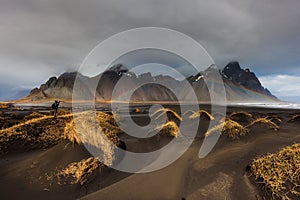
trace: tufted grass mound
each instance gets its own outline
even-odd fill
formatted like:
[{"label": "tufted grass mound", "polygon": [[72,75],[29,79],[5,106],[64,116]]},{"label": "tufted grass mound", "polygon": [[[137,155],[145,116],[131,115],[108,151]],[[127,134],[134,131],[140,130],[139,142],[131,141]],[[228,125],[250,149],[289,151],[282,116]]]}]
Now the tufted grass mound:
[{"label": "tufted grass mound", "polygon": [[246,128],[248,128],[252,127],[257,124],[260,124],[265,125],[271,129],[275,130],[273,131],[278,131],[280,128],[277,124],[273,122],[271,118],[267,117],[263,118],[260,118],[256,119],[246,126]]},{"label": "tufted grass mound", "polygon": [[292,116],[288,121],[289,122],[293,122],[300,121],[300,114],[296,114]]},{"label": "tufted grass mound", "polygon": [[226,135],[228,137],[233,139],[237,139],[241,136],[243,136],[249,133],[249,129],[248,129],[237,122],[233,121],[234,120],[227,119],[227,120],[223,122],[211,129],[206,132],[206,136],[210,135],[211,134],[220,131],[222,135]]},{"label": "tufted grass mound", "polygon": [[192,114],[188,116],[188,119],[194,119],[198,118],[202,116],[206,116],[209,120],[214,120],[214,118],[210,113],[205,110],[201,110],[197,111],[188,111],[183,115],[188,115],[186,114],[191,112]]},{"label": "tufted grass mound", "polygon": [[171,136],[173,137],[177,137],[175,138],[179,137],[180,133],[179,127],[178,127],[176,123],[172,121],[169,121],[167,122],[161,126],[160,126],[155,129],[159,129],[160,130],[160,134],[165,135]]},{"label": "tufted grass mound", "polygon": [[177,113],[174,110],[166,108],[162,108],[157,110],[152,114],[152,116],[156,116],[155,119],[159,119],[161,117],[165,114],[167,115],[167,120],[170,121],[177,121],[175,122],[180,121],[178,122],[182,121],[182,117]]},{"label": "tufted grass mound", "polygon": [[97,175],[97,171],[105,166],[101,163],[97,158],[91,157],[90,158],[84,159],[78,162],[73,162],[68,165],[67,166],[56,173],[52,175],[47,177],[48,180],[52,181],[56,179],[58,184],[60,185],[65,184],[70,184],[70,185],[74,184],[78,184],[83,185],[89,181],[90,181]]},{"label": "tufted grass mound", "polygon": [[278,153],[268,154],[262,157],[254,159],[250,165],[252,174],[257,182],[263,185],[268,194],[274,199],[300,199],[300,143],[288,146],[280,150]]}]

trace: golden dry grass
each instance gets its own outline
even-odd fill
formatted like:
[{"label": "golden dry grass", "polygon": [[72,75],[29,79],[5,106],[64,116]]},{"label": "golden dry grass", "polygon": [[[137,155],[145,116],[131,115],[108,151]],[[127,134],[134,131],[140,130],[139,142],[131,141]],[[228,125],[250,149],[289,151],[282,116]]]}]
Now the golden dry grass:
[{"label": "golden dry grass", "polygon": [[164,135],[168,135],[173,137],[177,137],[176,138],[180,136],[180,130],[176,123],[172,121],[169,121],[164,124],[156,128],[156,130],[160,130],[160,134]]},{"label": "golden dry grass", "polygon": [[73,143],[82,144],[82,142],[76,130],[74,121],[73,119],[68,123],[67,123],[65,127],[64,132],[63,138],[68,140]]},{"label": "golden dry grass", "polygon": [[289,122],[294,122],[300,119],[300,114],[296,114],[292,116],[288,121]]},{"label": "golden dry grass", "polygon": [[[118,145],[120,141],[117,135],[117,134],[121,132],[120,128],[117,125],[112,115],[107,114],[102,112],[97,112],[96,115],[97,120],[100,124],[94,124],[93,119],[93,115],[90,114],[92,113],[85,112],[87,113],[82,113],[76,116],[77,117],[78,117],[77,121],[80,122],[77,126],[86,126],[84,127],[79,127],[87,130],[85,131],[92,131],[93,128],[98,128],[94,126],[100,126],[102,130],[108,139],[115,144]],[[82,138],[86,138],[83,136],[79,135],[75,125],[74,120],[71,120],[70,122],[66,124],[64,132],[64,139],[67,139],[73,143],[82,144]]]},{"label": "golden dry grass", "polygon": [[20,122],[24,121],[24,117],[20,115],[18,115],[14,113],[5,114],[0,112],[0,130],[5,129],[20,123]]},{"label": "golden dry grass", "polygon": [[140,113],[142,111],[138,108],[134,108],[133,111],[135,113]]},{"label": "golden dry grass", "polygon": [[172,110],[167,108],[162,108],[157,110],[151,115],[153,116],[157,115],[156,118],[157,119],[164,115],[165,114],[167,114],[167,117],[168,121],[176,121],[174,120],[182,121],[182,117],[179,114]]},{"label": "golden dry grass", "polygon": [[[13,131],[19,128],[21,129],[22,126],[27,125],[38,123],[43,123],[44,120],[50,120],[54,121],[53,116],[48,116],[47,115],[37,118],[29,119],[25,121],[10,127],[0,130],[0,136],[3,133],[15,132]],[[74,115],[70,114],[65,114],[67,115],[62,115],[57,117],[57,119],[63,119],[70,118]]]},{"label": "golden dry grass", "polygon": [[90,181],[97,175],[97,171],[103,167],[105,166],[96,158],[92,157],[89,158],[85,159],[84,159],[78,162],[73,162],[71,163],[63,169],[58,172],[52,176],[49,176],[48,179],[52,181],[56,178],[58,182],[58,184],[78,184],[82,185]]},{"label": "golden dry grass", "polygon": [[[84,112],[78,114],[75,119],[66,125],[64,133],[64,138],[74,143],[82,144],[83,143],[96,148],[101,152],[101,162],[107,166],[111,166],[115,159],[115,154],[116,146],[120,146],[121,142],[117,134],[121,131],[114,121],[113,116],[102,112],[96,112],[96,119],[93,112]],[[76,126],[74,125],[76,121]]]},{"label": "golden dry grass", "polygon": [[204,110],[194,111],[188,110],[190,111],[187,111],[183,114],[186,115],[189,113],[193,113],[187,117],[190,119],[193,119],[201,117],[203,115],[204,115],[210,119],[210,120],[214,120],[214,117],[208,112]]},{"label": "golden dry grass", "polygon": [[234,112],[229,115],[229,118],[236,116],[245,116],[249,118],[253,118],[252,114],[251,114],[247,112],[241,111],[239,112]]},{"label": "golden dry grass", "polygon": [[120,130],[118,127],[117,122],[116,124],[115,118],[117,118],[120,116],[116,114],[114,114],[110,115],[106,113],[102,112],[98,112],[96,113],[97,117],[98,120],[101,125],[104,125],[104,127],[107,127],[111,129],[115,129]]},{"label": "golden dry grass", "polygon": [[[0,153],[4,153],[21,149],[29,150],[39,148],[48,148],[62,141],[63,139],[67,139],[74,143],[82,144],[83,143],[87,143],[95,146],[104,152],[103,156],[104,164],[110,166],[115,158],[114,151],[115,153],[115,145],[119,146],[121,142],[117,134],[121,132],[114,119],[113,116],[102,112],[97,112],[95,117],[86,113],[76,113],[74,116],[79,118],[78,122],[75,127],[73,116],[73,114],[60,115],[55,118],[52,116],[44,116],[38,117],[40,114],[34,113],[25,121],[11,127],[0,130]],[[81,131],[77,131],[78,126]],[[80,132],[81,135],[77,134]]]},{"label": "golden dry grass", "polygon": [[11,127],[0,130],[0,152],[5,153],[11,151],[17,150],[17,151],[21,149],[28,150],[40,148],[47,148],[52,146],[62,141],[63,137],[62,137],[65,125],[72,119],[72,115],[59,116],[59,117],[55,119],[51,116],[41,116],[43,117],[29,119],[16,125],[11,126]]},{"label": "golden dry grass", "polygon": [[[264,117],[266,118],[260,118],[256,119],[249,124],[245,126],[244,126],[238,122],[228,118],[223,122],[216,126],[206,132],[206,136],[207,135],[220,131],[222,135],[226,135],[231,138],[233,139],[237,139],[241,136],[243,136],[250,132],[250,128],[257,124],[261,124],[266,125],[270,128],[276,131],[280,129],[280,128],[277,124],[272,121],[273,118],[269,117]],[[239,113],[235,113],[231,116],[245,115],[244,116],[250,117],[249,113],[240,112]]]},{"label": "golden dry grass", "polygon": [[300,144],[295,144],[284,148],[278,152],[273,154],[268,154],[262,157],[254,159],[250,166],[251,168],[251,172],[254,176],[257,182],[263,185],[267,192],[267,193],[271,195],[272,199],[291,199],[293,196],[293,199],[300,199]]},{"label": "golden dry grass", "polygon": [[246,135],[248,132],[249,134],[249,129],[232,120],[229,119],[225,121],[214,127],[206,132],[206,136],[207,136],[215,132],[221,132],[222,135],[227,135],[225,136],[229,137],[233,139],[238,139],[240,135],[241,136]]},{"label": "golden dry grass", "polygon": [[252,127],[257,124],[261,124],[265,125],[271,129],[276,130],[274,131],[278,131],[280,128],[277,124],[272,121],[269,117],[264,117],[266,118],[260,118],[256,119],[246,126],[246,128],[248,128]]},{"label": "golden dry grass", "polygon": [[253,115],[247,112],[241,111],[239,112],[233,112],[229,115],[228,115],[227,119],[228,118],[234,121],[235,121],[244,126],[245,126],[252,122],[253,120]]},{"label": "golden dry grass", "polygon": [[23,119],[28,120],[38,118],[44,117],[45,115],[38,112],[32,112],[32,113],[24,117],[26,118]]},{"label": "golden dry grass", "polygon": [[265,118],[270,120],[279,126],[282,121],[282,118],[277,116],[278,115],[273,115],[269,116],[265,117]]},{"label": "golden dry grass", "polygon": [[71,114],[71,112],[63,109],[58,109],[57,114],[57,116],[62,116],[60,115],[64,116],[63,115]]}]

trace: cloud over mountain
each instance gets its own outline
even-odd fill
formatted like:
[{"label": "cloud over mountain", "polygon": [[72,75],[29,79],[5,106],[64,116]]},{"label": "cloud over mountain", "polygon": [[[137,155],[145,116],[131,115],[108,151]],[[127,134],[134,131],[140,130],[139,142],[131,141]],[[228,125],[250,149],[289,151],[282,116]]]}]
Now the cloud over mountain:
[{"label": "cloud over mountain", "polygon": [[77,69],[84,58],[95,45],[114,34],[133,28],[149,26],[165,27],[185,33],[201,43],[211,55],[218,66],[223,66],[231,60],[239,60],[243,66],[248,66],[260,76],[273,74],[274,75],[300,75],[299,65],[300,61],[300,26],[299,22],[300,14],[299,9],[300,1],[296,0],[283,1],[279,0],[252,1],[244,0],[213,0],[209,1],[193,0],[187,2],[178,0],[129,0],[125,1],[121,0],[101,1],[88,0],[84,1],[76,0],[47,0],[43,1],[33,0],[24,1],[20,0],[2,0],[0,10],[0,84],[7,89],[21,85],[37,85],[52,75],[58,75],[66,71],[73,71]]}]

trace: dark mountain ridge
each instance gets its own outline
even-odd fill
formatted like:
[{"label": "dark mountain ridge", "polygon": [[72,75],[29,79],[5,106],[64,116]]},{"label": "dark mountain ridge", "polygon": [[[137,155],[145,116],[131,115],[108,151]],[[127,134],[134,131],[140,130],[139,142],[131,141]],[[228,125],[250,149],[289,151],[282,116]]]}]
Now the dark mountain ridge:
[{"label": "dark mountain ridge", "polygon": [[[191,96],[191,91],[187,88],[192,87],[199,100],[205,102],[210,100],[210,94],[204,80],[214,80],[213,74],[219,73],[224,83],[227,99],[227,101],[238,102],[246,102],[274,101],[279,100],[271,94],[269,90],[263,87],[255,74],[248,69],[242,69],[238,62],[234,61],[227,64],[223,70],[219,70],[217,66],[213,65],[208,68],[204,71],[187,78],[189,85],[186,82],[177,80],[169,76],[165,75],[152,76],[150,72],[139,75],[129,71],[126,67],[121,64],[115,65],[103,73],[91,78],[84,76],[78,72],[64,73],[57,78],[52,77],[38,88],[34,88],[24,99],[30,101],[40,101],[52,99],[61,99],[72,100],[73,87],[76,77],[78,82],[77,92],[81,99],[91,99],[95,98],[100,101],[107,100],[111,100],[113,91],[115,92],[113,97],[121,97],[134,87],[136,90],[130,98],[133,101],[165,101],[188,100]],[[157,82],[166,83],[176,90],[173,92],[164,86],[157,84]],[[97,86],[95,96],[89,88],[96,81]],[[140,87],[138,86],[145,81],[150,83]],[[114,91],[116,84],[118,84],[118,90]],[[209,91],[213,93],[218,91]],[[117,83],[121,80],[122,83]]]}]

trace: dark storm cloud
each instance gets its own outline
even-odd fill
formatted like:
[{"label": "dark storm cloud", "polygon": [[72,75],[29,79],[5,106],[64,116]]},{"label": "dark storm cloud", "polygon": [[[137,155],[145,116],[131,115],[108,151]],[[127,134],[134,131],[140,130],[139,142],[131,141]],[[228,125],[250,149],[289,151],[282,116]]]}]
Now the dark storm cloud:
[{"label": "dark storm cloud", "polygon": [[300,46],[300,10],[300,0],[288,0],[284,1],[278,0],[213,0],[209,1],[195,0],[188,1],[172,0],[165,1],[161,0],[112,0],[108,1],[92,0],[26,0],[0,0],[0,71],[1,85],[17,86],[21,84],[30,86],[37,85],[46,80],[49,76],[58,75],[62,72],[76,70],[84,58],[94,46],[113,34],[132,28],[148,26],[156,26],[170,28],[185,33],[200,42],[207,50],[218,65],[223,66],[230,60],[239,60],[242,66],[249,67],[259,75],[282,74],[300,75]]}]

